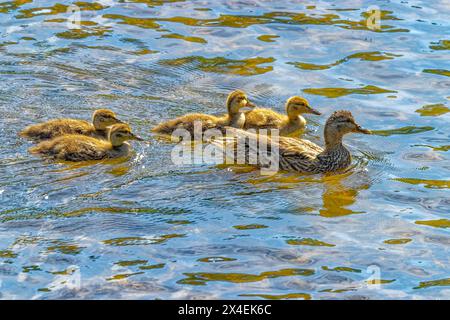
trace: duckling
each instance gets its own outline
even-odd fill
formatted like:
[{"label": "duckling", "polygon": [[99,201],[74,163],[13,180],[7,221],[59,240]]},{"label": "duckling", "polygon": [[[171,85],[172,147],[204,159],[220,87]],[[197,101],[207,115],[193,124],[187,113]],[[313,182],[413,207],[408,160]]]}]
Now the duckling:
[{"label": "duckling", "polygon": [[278,113],[270,109],[260,108],[256,108],[246,112],[245,115],[246,121],[243,129],[278,129],[281,136],[297,136],[304,131],[306,125],[306,121],[302,116],[303,113],[308,113],[317,115],[321,115],[321,113],[310,106],[307,100],[298,96],[293,96],[286,101],[285,106],[287,116]]},{"label": "duckling", "polygon": [[42,123],[34,125],[30,125],[20,132],[20,136],[30,139],[37,142],[54,138],[66,134],[77,134],[89,136],[97,138],[106,139],[107,137],[107,127],[119,123],[124,123],[118,119],[113,111],[106,109],[98,109],[93,113],[92,124],[84,120],[70,119],[55,119]]},{"label": "duckling", "polygon": [[104,140],[77,134],[72,134],[64,135],[48,140],[42,141],[37,145],[29,149],[30,153],[43,156],[47,156],[55,160],[74,161],[80,161],[97,160],[127,156],[131,149],[130,145],[125,141],[132,140],[137,140],[142,141],[142,139],[131,132],[129,125],[123,123],[121,124],[115,124],[109,128],[108,135],[108,140]]},{"label": "duckling", "polygon": [[245,107],[255,107],[255,105],[250,102],[246,94],[240,90],[235,90],[229,94],[226,103],[228,114],[221,116],[215,116],[197,113],[189,114],[162,123],[153,128],[152,131],[157,133],[170,135],[177,129],[184,129],[188,131],[193,135],[194,131],[194,123],[198,122],[201,123],[202,132],[208,129],[217,128],[222,128],[225,126],[229,126],[239,128],[243,128],[245,121],[245,114],[240,110]]},{"label": "duckling", "polygon": [[[269,137],[265,137],[267,142],[268,150],[274,150],[278,149],[277,156],[280,170],[293,171],[304,173],[323,173],[339,171],[347,168],[351,163],[351,155],[347,148],[341,143],[344,135],[350,133],[355,133],[372,134],[369,130],[363,128],[355,122],[353,115],[348,111],[341,110],[333,113],[326,122],[324,130],[325,147],[323,148],[307,140],[288,137],[279,137],[278,143]],[[213,144],[223,149],[226,153],[231,150],[233,156],[236,160],[236,154],[238,150],[245,151],[245,163],[250,164],[251,155],[257,156],[257,167],[265,167],[270,161],[270,154],[266,155],[260,152],[258,143],[259,137],[257,134],[234,128],[227,128],[227,133],[231,133],[231,137],[213,140]],[[240,150],[236,143],[245,143]],[[231,149],[227,145],[231,142]]]}]

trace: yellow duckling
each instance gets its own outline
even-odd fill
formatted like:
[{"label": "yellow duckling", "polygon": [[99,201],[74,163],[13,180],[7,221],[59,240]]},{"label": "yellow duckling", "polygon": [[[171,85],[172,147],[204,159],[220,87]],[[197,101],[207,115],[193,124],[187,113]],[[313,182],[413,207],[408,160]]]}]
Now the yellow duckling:
[{"label": "yellow duckling", "polygon": [[[357,124],[349,111],[335,111],[327,121],[324,129],[325,149],[307,140],[299,139],[288,137],[280,137],[278,142],[269,137],[264,136],[268,150],[278,150],[276,155],[279,169],[304,173],[322,173],[339,171],[347,168],[351,163],[351,155],[347,148],[341,143],[344,135],[350,133],[357,133],[370,134],[371,132]],[[255,164],[259,167],[267,167],[270,162],[273,161],[273,157],[260,151],[260,145],[258,142],[261,135],[238,129],[232,128],[227,128],[227,134],[231,133],[231,137],[226,137],[221,139],[213,140],[212,143],[220,147],[230,156],[235,157],[237,151],[241,150],[245,153],[245,157],[241,156],[237,159],[245,159],[245,164]],[[257,163],[250,163],[251,159],[255,159],[257,156]],[[238,143],[243,143],[242,147],[237,147]]]},{"label": "yellow duckling", "polygon": [[65,135],[41,142],[37,145],[29,149],[30,153],[43,156],[47,156],[55,160],[74,161],[79,161],[98,160],[110,158],[116,158],[126,156],[130,153],[131,147],[126,141],[131,140],[137,140],[142,141],[142,139],[133,134],[128,124],[115,124],[109,128],[108,135],[108,140],[97,139],[89,136],[73,134]]},{"label": "yellow duckling", "polygon": [[66,134],[77,134],[106,139],[107,137],[107,127],[122,122],[118,119],[113,111],[106,109],[99,109],[94,112],[92,119],[92,123],[83,120],[71,119],[55,119],[42,123],[34,125],[30,125],[20,132],[20,136],[36,141],[36,142],[49,139]]},{"label": "yellow duckling", "polygon": [[304,131],[306,125],[306,121],[301,115],[307,113],[318,115],[322,114],[310,106],[307,100],[298,96],[293,96],[286,101],[285,107],[287,115],[280,114],[270,109],[260,108],[255,108],[245,113],[246,121],[243,129],[278,129],[281,136],[297,136]]},{"label": "yellow duckling", "polygon": [[223,116],[216,116],[198,113],[188,114],[162,123],[153,128],[152,131],[158,133],[170,135],[177,129],[184,129],[188,131],[193,135],[194,131],[194,123],[199,122],[201,125],[202,131],[213,128],[222,128],[225,126],[229,126],[239,128],[243,128],[245,121],[245,114],[240,110],[245,107],[254,107],[255,105],[250,102],[246,94],[240,90],[235,90],[229,94],[226,103],[228,113]]}]

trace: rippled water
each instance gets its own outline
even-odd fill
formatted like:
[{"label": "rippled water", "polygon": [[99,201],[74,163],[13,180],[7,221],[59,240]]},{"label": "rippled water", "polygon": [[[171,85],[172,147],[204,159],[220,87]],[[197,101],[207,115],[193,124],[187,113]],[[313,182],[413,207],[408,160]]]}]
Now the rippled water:
[{"label": "rippled water", "polygon": [[[372,299],[377,298],[449,298],[450,161],[449,109],[450,91],[450,7],[448,1],[375,1],[381,11],[381,30],[371,30],[366,26],[367,11],[374,1],[246,1],[106,0],[94,2],[74,2],[81,10],[82,29],[69,29],[71,1],[15,0],[0,3],[0,258],[0,298],[150,298]],[[304,95],[324,116],[309,116],[308,139],[319,140],[326,116],[336,109],[347,108],[363,126],[377,131],[375,136],[350,136],[345,140],[355,156],[355,168],[343,175],[305,177],[287,172],[268,177],[246,168],[205,165],[176,166],[169,160],[173,144],[153,136],[149,129],[159,122],[188,112],[223,113],[226,94],[234,88],[244,89],[257,104],[283,111],[283,100],[294,94]],[[18,138],[16,133],[28,124],[63,116],[88,119],[95,108],[110,107],[150,142],[135,144],[135,153],[130,160],[73,165],[46,163],[26,153],[31,144]]]}]

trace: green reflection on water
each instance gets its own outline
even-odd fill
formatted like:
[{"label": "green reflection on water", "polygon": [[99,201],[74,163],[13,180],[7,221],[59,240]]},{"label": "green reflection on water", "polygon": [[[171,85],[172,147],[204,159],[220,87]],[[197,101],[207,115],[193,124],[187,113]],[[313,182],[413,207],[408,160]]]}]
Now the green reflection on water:
[{"label": "green reflection on water", "polygon": [[431,49],[436,50],[450,50],[450,40],[440,40],[440,41],[431,45],[430,46]]},{"label": "green reflection on water", "polygon": [[105,244],[113,246],[128,246],[156,244],[160,244],[164,243],[169,240],[175,238],[181,238],[187,236],[184,234],[168,234],[164,235],[150,238],[138,237],[123,237],[106,240],[103,241]]},{"label": "green reflection on water", "polygon": [[334,247],[335,245],[318,240],[310,238],[304,238],[302,239],[291,239],[286,241],[287,244],[292,245],[311,246],[319,246]]},{"label": "green reflection on water", "polygon": [[398,57],[402,55],[398,55],[384,52],[375,51],[373,52],[361,52],[350,55],[333,63],[323,65],[315,64],[300,62],[288,62],[288,64],[291,64],[301,69],[306,70],[325,70],[344,63],[349,61],[353,59],[358,59],[361,61],[374,61],[391,60],[395,57]]},{"label": "green reflection on water", "polygon": [[418,113],[422,116],[439,116],[447,113],[450,112],[450,109],[443,104],[434,104],[430,105],[426,105],[415,111]]},{"label": "green reflection on water", "polygon": [[270,300],[274,300],[295,299],[311,300],[311,295],[306,293],[290,293],[288,294],[275,295],[267,294],[241,294],[238,296],[245,297],[257,297]]},{"label": "green reflection on water", "polygon": [[314,274],[314,270],[310,269],[281,269],[283,270],[262,272],[262,273],[257,275],[253,274],[235,273],[205,273],[201,272],[197,273],[184,273],[188,277],[178,281],[177,283],[181,284],[198,285],[206,285],[206,282],[213,281],[220,281],[224,282],[237,283],[258,282],[267,279],[282,277],[297,276],[310,276]]},{"label": "green reflection on water", "polygon": [[446,279],[442,279],[430,281],[420,282],[419,286],[418,286],[413,289],[422,289],[431,287],[442,286],[450,286],[450,278],[444,278]]},{"label": "green reflection on water", "polygon": [[244,76],[250,76],[262,74],[269,72],[273,70],[273,66],[259,66],[262,64],[270,63],[275,61],[275,59],[271,57],[267,58],[259,57],[244,59],[240,59],[236,60],[223,57],[209,58],[198,56],[191,56],[182,58],[166,60],[162,60],[160,64],[171,66],[180,66],[188,64],[193,64],[199,69],[206,72],[232,74]]},{"label": "green reflection on water", "polygon": [[372,134],[383,136],[399,135],[408,134],[416,134],[434,130],[434,127],[426,126],[422,127],[410,126],[405,126],[405,127],[393,129],[385,130],[372,130]]},{"label": "green reflection on water", "polygon": [[360,88],[311,88],[303,89],[303,92],[310,94],[324,96],[328,98],[336,98],[348,95],[355,94],[364,94],[362,95],[371,94],[396,93],[397,91],[385,89],[375,86],[371,85],[367,85]]},{"label": "green reflection on water", "polygon": [[441,69],[424,69],[423,72],[428,73],[439,75],[450,77],[450,72],[449,70]]}]

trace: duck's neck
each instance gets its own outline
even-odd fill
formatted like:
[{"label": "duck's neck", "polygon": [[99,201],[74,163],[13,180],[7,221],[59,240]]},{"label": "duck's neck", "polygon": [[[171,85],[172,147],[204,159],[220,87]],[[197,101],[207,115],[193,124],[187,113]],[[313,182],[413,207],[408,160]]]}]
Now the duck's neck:
[{"label": "duck's neck", "polygon": [[245,116],[244,112],[240,111],[240,109],[234,110],[236,109],[230,108],[229,109],[228,115],[229,119],[229,126],[241,129],[244,127],[245,121]]},{"label": "duck's neck", "polygon": [[349,166],[351,162],[351,155],[347,148],[342,144],[343,134],[325,128],[324,134],[325,140],[325,147],[324,151],[320,154],[320,158],[324,165],[330,166],[330,170],[336,170],[343,169]]},{"label": "duck's neck", "polygon": [[108,139],[110,143],[112,148],[115,149],[121,148],[126,142],[121,140],[122,139],[111,139],[111,137],[108,137]]},{"label": "duck's neck", "polygon": [[338,132],[335,130],[330,129],[329,127],[325,127],[324,132],[325,146],[325,150],[329,150],[330,151],[341,148],[345,148],[342,143],[343,135],[342,133]]},{"label": "duck's neck", "polygon": [[306,121],[303,117],[302,115],[296,115],[288,114],[288,122],[291,124],[295,124],[297,125],[302,124],[303,126],[306,125]]},{"label": "duck's neck", "polygon": [[118,143],[111,143],[111,146],[112,150],[119,151],[127,151],[130,146],[128,142],[122,142]]}]

